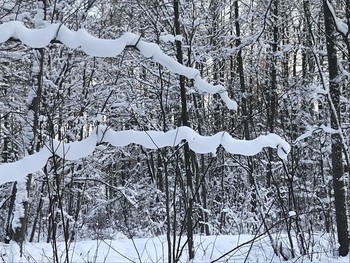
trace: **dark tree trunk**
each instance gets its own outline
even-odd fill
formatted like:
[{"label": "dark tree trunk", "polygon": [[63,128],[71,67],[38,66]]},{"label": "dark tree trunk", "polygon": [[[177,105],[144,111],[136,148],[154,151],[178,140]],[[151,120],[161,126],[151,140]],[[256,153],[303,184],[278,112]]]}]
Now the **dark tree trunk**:
[{"label": "dark tree trunk", "polygon": [[[236,47],[240,49],[237,54],[237,69],[239,76],[240,85],[240,89],[242,94],[241,108],[242,112],[243,131],[244,139],[249,140],[251,139],[250,132],[248,117],[248,102],[247,98],[251,95],[248,94],[245,82],[243,61],[242,52],[240,48],[241,43],[240,36],[241,36],[239,18],[239,9],[238,0],[234,1],[234,15],[236,35],[237,36]],[[256,196],[255,181],[253,175],[253,161],[252,157],[248,156],[247,159],[248,166],[249,180],[251,188],[251,201],[252,211],[255,211],[257,203],[256,202]]]},{"label": "dark tree trunk", "polygon": [[[343,164],[342,145],[342,141],[340,133],[333,133],[331,137],[332,139],[331,156],[332,164],[333,182],[336,219],[339,246],[339,254],[342,256],[346,256],[349,251],[349,241],[345,190]],[[326,40],[328,63],[329,82],[330,102],[330,113],[331,128],[339,131],[340,125],[340,86],[337,80],[338,76],[338,69],[337,52],[335,46],[335,27],[333,18],[326,1],[323,1],[324,11]]]},{"label": "dark tree trunk", "polygon": [[[193,233],[193,195],[193,186],[190,160],[191,155],[188,143],[184,144],[184,152],[186,179],[186,203],[186,217],[187,239],[189,259],[190,260],[194,258]],[[186,93],[185,80],[184,76],[180,75],[180,82],[181,104],[181,120],[183,126],[189,126],[188,114],[187,107],[187,102]],[[179,7],[179,0],[174,0],[174,20],[175,34],[180,35]],[[176,41],[176,51],[177,61],[181,64],[183,64],[183,58],[182,45],[180,41]]]},{"label": "dark tree trunk", "polygon": [[271,66],[271,70],[270,74],[271,80],[270,87],[267,100],[268,102],[268,124],[269,130],[272,134],[274,132],[275,124],[277,109],[277,67],[277,60],[276,53],[278,50],[279,33],[278,24],[278,17],[279,15],[278,10],[279,0],[274,0],[273,3],[273,38],[272,47]]},{"label": "dark tree trunk", "polygon": [[16,180],[13,184],[10,201],[7,219],[6,226],[6,236],[4,242],[6,244],[10,243],[10,242],[14,237],[14,232],[12,228],[12,221],[13,217],[12,214],[14,210],[15,204],[15,200],[17,192],[17,186],[16,188],[17,183]]}]

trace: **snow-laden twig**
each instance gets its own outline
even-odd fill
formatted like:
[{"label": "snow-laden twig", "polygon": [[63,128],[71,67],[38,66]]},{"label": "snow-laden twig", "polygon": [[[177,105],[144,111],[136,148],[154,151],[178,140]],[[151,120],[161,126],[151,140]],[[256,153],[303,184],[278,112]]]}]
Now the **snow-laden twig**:
[{"label": "snow-laden twig", "polygon": [[321,131],[325,132],[326,133],[332,134],[339,133],[341,134],[341,129],[337,130],[333,129],[330,127],[326,126],[322,124],[321,126],[317,126],[307,127],[306,131],[296,139],[293,143],[293,145],[297,144],[298,142],[303,140],[313,135],[313,133],[317,133]]},{"label": "snow-laden twig", "polygon": [[331,3],[327,0],[326,1],[326,5],[327,3],[328,8],[332,15],[336,28],[337,31],[342,34],[345,38],[349,37],[349,28],[347,24],[337,17],[334,9]]},{"label": "snow-laden twig", "polygon": [[13,181],[20,181],[24,180],[27,174],[36,172],[43,168],[50,157],[54,154],[59,156],[67,160],[76,160],[92,154],[98,144],[103,143],[108,143],[116,147],[124,147],[130,144],[138,144],[150,149],[156,149],[164,147],[172,147],[178,145],[185,139],[189,145],[190,149],[197,153],[203,154],[208,153],[216,153],[217,148],[222,145],[226,151],[232,154],[238,154],[248,156],[254,155],[262,151],[264,147],[276,148],[278,156],[285,160],[290,150],[290,145],[276,134],[272,134],[262,135],[253,140],[241,140],[232,138],[227,132],[220,132],[210,136],[202,136],[190,128],[185,126],[166,132],[156,131],[138,131],[134,130],[114,131],[103,125],[99,125],[86,139],[79,141],[67,143],[53,139],[45,147],[35,154],[26,156],[22,159],[13,163],[8,163],[0,165],[0,184]]},{"label": "snow-laden twig", "polygon": [[199,70],[182,65],[173,58],[165,54],[157,44],[144,41],[140,36],[129,32],[124,33],[120,38],[112,39],[103,39],[97,38],[91,35],[84,29],[73,31],[61,24],[47,24],[45,28],[30,29],[18,21],[12,21],[0,25],[0,43],[10,40],[19,40],[24,44],[33,48],[43,48],[47,46],[51,43],[61,43],[72,49],[81,48],[87,55],[99,57],[114,57],[120,54],[127,47],[132,47],[138,49],[142,55],[153,60],[165,67],[172,72],[179,74],[194,80],[194,84],[197,89],[208,94],[219,94],[221,98],[228,108],[235,110],[237,109],[237,103],[229,98],[228,93],[224,86],[220,85],[213,85],[201,78]]}]

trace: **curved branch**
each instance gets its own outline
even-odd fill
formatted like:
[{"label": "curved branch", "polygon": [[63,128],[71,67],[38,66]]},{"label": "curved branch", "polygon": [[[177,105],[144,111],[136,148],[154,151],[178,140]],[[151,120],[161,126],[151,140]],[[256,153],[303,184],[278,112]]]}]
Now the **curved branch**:
[{"label": "curved branch", "polygon": [[211,136],[202,136],[190,128],[185,126],[166,132],[156,131],[138,131],[134,130],[118,131],[114,131],[100,124],[96,129],[93,130],[90,136],[83,140],[75,142],[67,143],[53,139],[50,141],[50,145],[47,145],[37,153],[26,156],[22,159],[13,163],[8,163],[0,165],[0,185],[7,182],[24,180],[27,174],[36,172],[43,168],[49,158],[53,155],[57,155],[67,160],[76,160],[87,156],[93,153],[97,145],[101,143],[108,143],[116,147],[124,147],[130,144],[138,144],[146,148],[152,149],[156,149],[164,147],[172,147],[178,145],[184,140],[188,141],[189,146],[194,152],[202,154],[209,153],[215,153],[218,147],[222,145],[226,151],[232,154],[238,154],[248,156],[254,155],[262,151],[264,147],[277,148],[277,153],[280,158],[286,159],[290,149],[290,145],[276,134],[261,135],[255,139],[250,141],[234,139],[226,132],[220,132]]},{"label": "curved branch", "polygon": [[120,38],[114,39],[103,39],[97,38],[91,35],[84,29],[80,29],[76,31],[72,31],[62,24],[47,24],[46,28],[30,29],[26,27],[19,21],[12,21],[0,25],[0,43],[11,40],[13,41],[17,40],[28,46],[35,48],[43,48],[52,43],[60,43],[72,49],[81,48],[87,55],[99,57],[114,57],[120,54],[125,48],[130,47],[138,49],[142,55],[153,60],[165,67],[172,72],[179,74],[194,80],[194,86],[199,90],[211,94],[219,94],[221,98],[228,108],[235,110],[237,109],[237,103],[229,98],[228,93],[224,86],[220,85],[213,85],[202,79],[198,70],[194,68],[184,66],[171,57],[163,53],[159,45],[141,40],[141,36],[128,32],[123,34]]}]

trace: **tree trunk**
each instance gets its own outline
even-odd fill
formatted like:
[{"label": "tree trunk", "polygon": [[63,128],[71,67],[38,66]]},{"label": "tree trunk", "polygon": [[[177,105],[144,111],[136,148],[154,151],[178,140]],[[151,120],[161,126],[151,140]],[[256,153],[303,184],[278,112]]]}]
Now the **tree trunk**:
[{"label": "tree trunk", "polygon": [[[243,61],[242,52],[240,48],[241,43],[240,36],[241,36],[239,18],[239,9],[238,0],[234,1],[234,17],[236,33],[237,38],[236,47],[240,49],[237,54],[237,69],[239,76],[240,85],[240,89],[242,94],[241,108],[242,112],[243,131],[244,139],[249,140],[251,139],[250,132],[248,117],[248,104],[247,97],[251,95],[247,91],[245,82]],[[250,155],[247,158],[249,182],[251,187],[251,205],[252,211],[255,211],[257,203],[256,202],[256,196],[255,181],[253,175],[254,168],[253,165],[253,159]]]},{"label": "tree trunk", "polygon": [[[186,177],[186,187],[187,185],[186,194],[186,224],[187,234],[188,250],[189,260],[194,258],[193,233],[193,186],[191,169],[190,160],[191,155],[188,143],[184,144],[184,153]],[[185,84],[185,80],[184,76],[180,75],[180,82],[181,104],[181,118],[183,126],[189,126],[187,107],[186,89]],[[179,0],[174,0],[174,20],[175,34],[180,35],[179,7]],[[176,41],[176,51],[177,61],[181,64],[183,64],[183,58],[182,45],[180,41]]]},{"label": "tree trunk", "polygon": [[[332,164],[333,182],[336,219],[339,246],[339,254],[342,256],[346,256],[349,251],[349,240],[347,216],[346,203],[346,197],[344,179],[342,148],[342,139],[341,139],[340,131],[331,135],[332,140],[331,155]],[[337,52],[335,46],[335,26],[331,11],[330,11],[326,0],[323,0],[326,40],[328,63],[329,82],[330,102],[329,100],[331,115],[330,113],[331,128],[332,128],[338,131],[340,128],[340,86],[337,79],[338,77],[338,69]]]}]

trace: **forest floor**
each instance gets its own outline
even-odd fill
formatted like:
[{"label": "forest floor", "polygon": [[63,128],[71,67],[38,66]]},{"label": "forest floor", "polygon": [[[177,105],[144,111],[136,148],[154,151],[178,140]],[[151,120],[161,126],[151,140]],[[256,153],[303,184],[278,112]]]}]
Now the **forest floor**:
[{"label": "forest floor", "polygon": [[[0,262],[9,263],[24,262],[22,263],[64,262],[68,253],[69,263],[115,263],[138,262],[142,263],[155,262],[168,262],[167,255],[167,244],[165,236],[150,238],[126,239],[106,240],[102,239],[82,241],[71,243],[67,254],[64,242],[57,242],[57,253],[54,252],[52,244],[48,243],[25,243],[23,249],[23,256],[19,258],[19,248],[16,243],[12,242],[6,245],[0,242]],[[201,236],[197,235],[195,238],[195,251],[196,255],[194,260],[189,262],[201,262],[270,262],[316,262],[329,263],[333,262],[342,263],[350,263],[350,257],[337,257],[328,240],[323,236],[315,236],[307,242],[309,252],[307,256],[300,256],[299,249],[294,247],[295,252],[294,259],[292,256],[287,236],[279,235],[277,248],[279,252],[279,256],[274,253],[269,237],[265,236],[259,238],[255,238],[251,235],[232,235],[210,236]],[[178,251],[183,247],[183,252],[179,262],[188,262],[186,240],[182,237]],[[297,248],[297,243],[294,238],[293,243]],[[52,256],[56,253],[57,257]],[[231,253],[224,255],[231,251]]]}]

